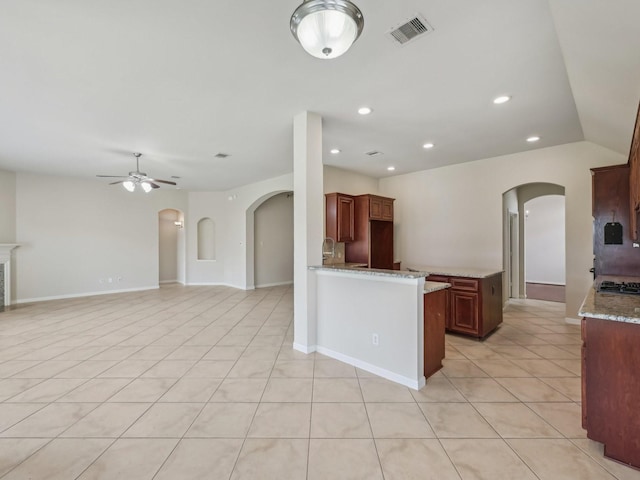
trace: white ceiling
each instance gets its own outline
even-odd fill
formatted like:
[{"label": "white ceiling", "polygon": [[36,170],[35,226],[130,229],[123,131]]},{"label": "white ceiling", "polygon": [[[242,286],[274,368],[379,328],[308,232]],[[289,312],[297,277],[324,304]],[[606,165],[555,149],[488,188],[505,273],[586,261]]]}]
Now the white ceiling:
[{"label": "white ceiling", "polygon": [[[136,166],[131,152],[142,151],[141,169],[158,179],[180,176],[179,187],[190,190],[220,191],[292,171],[292,118],[306,109],[324,116],[324,163],[380,177],[390,175],[385,167],[394,165],[398,174],[586,139],[627,154],[640,93],[640,3],[636,0],[412,0],[354,0],[365,16],[364,33],[348,53],[332,61],[318,60],[306,54],[289,33],[289,17],[301,0],[248,1],[216,0],[1,0],[0,9],[0,169],[94,178],[96,174],[123,175]],[[434,26],[434,32],[403,47],[393,44],[384,33],[419,12]],[[500,107],[491,103],[498,94],[511,94],[514,100]],[[375,110],[365,118],[355,112],[363,104]],[[525,138],[535,133],[543,138],[536,144],[526,144]],[[363,154],[373,149],[385,154],[374,158]],[[437,145],[430,151],[421,148],[427,140]],[[232,155],[226,159],[213,158],[218,151]],[[334,146],[343,150],[338,156],[328,153]]]}]

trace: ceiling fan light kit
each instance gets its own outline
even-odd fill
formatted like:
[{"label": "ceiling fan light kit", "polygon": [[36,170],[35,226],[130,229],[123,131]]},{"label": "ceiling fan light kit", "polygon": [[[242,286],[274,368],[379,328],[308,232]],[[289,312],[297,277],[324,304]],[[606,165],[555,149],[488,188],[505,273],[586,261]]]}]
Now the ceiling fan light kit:
[{"label": "ceiling fan light kit", "polygon": [[110,183],[110,185],[122,184],[123,187],[129,192],[134,192],[138,185],[145,193],[149,193],[153,189],[161,188],[157,183],[162,183],[170,185],[177,185],[176,182],[151,178],[145,173],[140,171],[139,166],[139,158],[143,155],[140,153],[135,153],[133,154],[136,158],[136,170],[129,172],[129,176],[96,175],[97,177],[106,178],[123,178],[126,180],[121,180]]},{"label": "ceiling fan light kit", "polygon": [[362,13],[357,6],[348,0],[305,0],[294,12],[290,21],[291,32],[296,39],[309,54],[319,59],[330,59],[338,57],[346,52],[361,34],[364,24],[364,19]]}]

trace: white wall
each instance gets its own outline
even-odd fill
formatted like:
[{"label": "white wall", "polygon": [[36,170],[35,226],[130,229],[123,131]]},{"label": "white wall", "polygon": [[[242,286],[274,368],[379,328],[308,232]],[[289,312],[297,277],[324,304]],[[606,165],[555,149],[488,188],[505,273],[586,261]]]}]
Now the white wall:
[{"label": "white wall", "polygon": [[0,170],[0,243],[15,243],[16,235],[16,173]]},{"label": "white wall", "polygon": [[147,194],[141,192],[129,193],[120,187],[110,186],[98,181],[18,173],[16,177],[16,241],[22,245],[16,252],[16,295],[19,302],[42,299],[158,287],[158,211],[167,208],[186,210],[186,194],[177,190],[163,189]]},{"label": "white wall", "polygon": [[[359,273],[350,273],[316,270],[317,284],[317,352],[340,360],[415,389],[421,388],[424,384],[423,328],[424,324],[424,277],[406,278],[375,276]],[[373,334],[378,335],[379,345],[373,345]]]},{"label": "white wall", "polygon": [[378,179],[357,173],[335,167],[323,165],[324,193],[330,193],[337,192],[352,195],[373,194],[377,194],[379,190],[379,183]]},{"label": "white wall", "polygon": [[174,223],[180,219],[180,212],[172,209],[167,209],[159,212],[159,279],[160,283],[178,282],[178,238],[180,230]]},{"label": "white wall", "polygon": [[570,144],[530,151],[388,178],[380,179],[380,193],[397,199],[395,213],[395,227],[401,234],[396,236],[397,256],[403,260],[403,265],[463,266],[489,268],[502,268],[502,216],[502,194],[515,186],[535,182],[554,183],[565,187],[566,201],[566,231],[568,247],[566,253],[567,316],[577,318],[577,311],[592,282],[589,270],[592,266],[591,167],[623,163],[627,161],[622,155],[588,142],[578,142]]},{"label": "white wall", "polygon": [[254,217],[254,264],[255,286],[260,287],[293,283],[293,195],[289,193],[282,193],[268,199],[255,210]]},{"label": "white wall", "polygon": [[523,205],[526,211],[525,220],[525,272],[526,282],[565,285],[565,201],[564,196],[556,195],[546,195],[528,201]]}]

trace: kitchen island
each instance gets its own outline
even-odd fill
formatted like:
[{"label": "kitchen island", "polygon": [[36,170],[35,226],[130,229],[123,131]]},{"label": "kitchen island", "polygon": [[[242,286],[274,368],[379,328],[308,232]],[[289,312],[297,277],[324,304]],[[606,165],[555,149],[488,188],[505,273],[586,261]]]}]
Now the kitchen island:
[{"label": "kitchen island", "polygon": [[612,277],[598,277],[595,287],[591,288],[578,313],[582,316],[582,423],[587,432],[587,437],[604,444],[604,455],[636,468],[640,468],[640,411],[638,407],[640,396],[640,376],[637,369],[640,364],[640,296],[597,292],[597,285],[603,280],[640,282],[640,277]]},{"label": "kitchen island", "polygon": [[468,335],[482,339],[497,328],[503,322],[502,270],[459,267],[415,266],[415,270],[428,272],[427,280],[447,283],[451,284],[451,289],[447,293],[446,330],[453,333]]},{"label": "kitchen island", "polygon": [[[428,273],[380,269],[369,269],[343,265],[309,266],[309,272],[315,274],[315,319],[316,338],[314,350],[318,352],[414,389],[419,389],[425,385],[425,296],[434,295],[448,287],[429,283],[425,294],[425,278]],[[439,336],[444,345],[444,329],[440,330]]]}]

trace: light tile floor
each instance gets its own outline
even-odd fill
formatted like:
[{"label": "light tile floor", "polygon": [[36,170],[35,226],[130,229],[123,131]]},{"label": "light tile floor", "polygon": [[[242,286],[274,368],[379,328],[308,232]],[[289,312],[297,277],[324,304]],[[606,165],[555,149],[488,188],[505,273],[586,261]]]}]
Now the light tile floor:
[{"label": "light tile floor", "polygon": [[640,479],[640,473],[602,457],[602,445],[588,440],[580,426],[580,328],[564,323],[564,305],[538,301],[510,302],[502,328],[483,342],[448,334],[445,368],[429,380],[423,390],[415,392],[319,354],[304,355],[292,349],[292,290],[288,286],[247,292],[221,287],[185,287],[171,284],[154,291],[39,303],[0,313],[0,477],[4,479],[83,479],[171,480],[206,479],[387,479],[489,479],[493,480],[536,479]]}]

